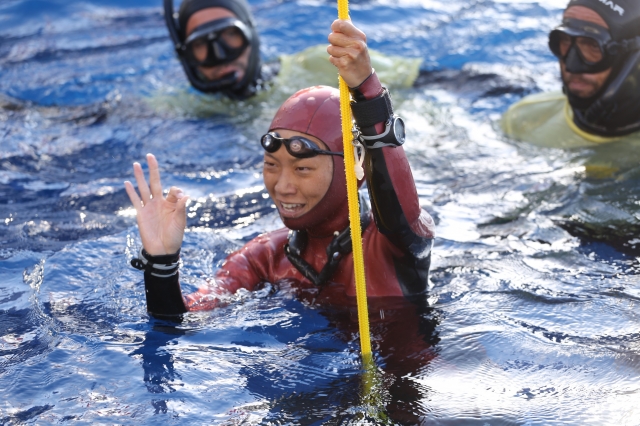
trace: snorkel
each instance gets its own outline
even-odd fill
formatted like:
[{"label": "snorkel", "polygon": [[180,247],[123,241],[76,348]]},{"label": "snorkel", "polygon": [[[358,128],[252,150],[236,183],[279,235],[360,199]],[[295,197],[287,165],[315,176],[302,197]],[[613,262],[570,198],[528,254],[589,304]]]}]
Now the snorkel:
[{"label": "snorkel", "polygon": [[[573,110],[575,124],[584,131],[601,136],[612,137],[623,136],[640,130],[640,113],[637,108],[640,103],[640,3],[636,0],[571,0],[567,7],[584,6],[598,13],[607,24],[610,40],[600,32],[604,29],[596,25],[577,20],[567,19],[550,34],[550,47],[555,31],[561,31],[574,37],[581,37],[596,39],[605,50],[603,62],[610,67],[612,71],[600,90],[588,98],[582,98],[572,94],[564,84],[563,89]],[[595,73],[603,70],[597,64],[589,64],[579,57],[577,47],[573,46],[564,59],[568,72],[581,73]]]},{"label": "snorkel", "polygon": [[[163,0],[166,24],[178,58],[191,85],[196,89],[205,93],[223,92],[229,98],[240,100],[253,96],[258,90],[262,83],[259,38],[248,4],[243,0],[185,0],[180,6],[179,12],[175,13],[173,0]],[[237,16],[237,22],[235,26],[240,28],[247,43],[245,48],[251,48],[248,64],[243,77],[239,82],[235,73],[228,74],[217,80],[209,80],[198,70],[198,66],[187,53],[186,25],[191,15],[202,9],[218,7],[229,10]],[[234,54],[228,56],[227,62],[233,61],[240,52],[231,52]],[[220,20],[221,24],[235,24],[228,20]],[[214,30],[217,21],[213,21],[211,30]]]}]

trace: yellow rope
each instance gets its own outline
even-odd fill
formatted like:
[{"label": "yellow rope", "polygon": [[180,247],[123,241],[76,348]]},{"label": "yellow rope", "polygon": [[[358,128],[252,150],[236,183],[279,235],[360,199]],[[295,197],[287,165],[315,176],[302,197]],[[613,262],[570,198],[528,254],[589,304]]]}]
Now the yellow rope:
[{"label": "yellow rope", "polygon": [[[353,252],[354,268],[357,302],[360,338],[361,348],[364,364],[368,366],[371,361],[371,349],[364,266],[358,194],[357,181],[354,169],[355,161],[352,144],[352,117],[350,103],[350,95],[348,87],[343,79],[339,76],[340,103],[342,122],[343,141],[349,211]],[[338,18],[344,20],[349,19],[348,6],[348,0],[338,0]]]}]

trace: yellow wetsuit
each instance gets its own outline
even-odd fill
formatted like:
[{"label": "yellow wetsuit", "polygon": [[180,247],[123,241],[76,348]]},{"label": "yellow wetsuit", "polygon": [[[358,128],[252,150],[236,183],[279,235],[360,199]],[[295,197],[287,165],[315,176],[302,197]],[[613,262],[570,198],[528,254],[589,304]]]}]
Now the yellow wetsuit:
[{"label": "yellow wetsuit", "polygon": [[[277,83],[282,89],[294,93],[304,87],[315,85],[326,85],[336,87],[338,80],[337,68],[328,61],[329,56],[326,50],[326,45],[314,46],[292,55],[284,55],[280,57],[281,68],[277,78]],[[372,65],[382,84],[390,88],[410,88],[418,75],[421,59],[408,58],[386,55],[370,49],[369,53]]]},{"label": "yellow wetsuit", "polygon": [[501,126],[504,132],[508,137],[544,147],[568,149],[577,148],[591,148],[592,154],[588,156],[585,166],[587,174],[591,177],[600,178],[612,177],[618,173],[640,165],[640,132],[616,138],[604,137],[588,133],[578,128],[573,121],[573,112],[564,94],[559,91],[531,95],[512,105],[502,117]]}]

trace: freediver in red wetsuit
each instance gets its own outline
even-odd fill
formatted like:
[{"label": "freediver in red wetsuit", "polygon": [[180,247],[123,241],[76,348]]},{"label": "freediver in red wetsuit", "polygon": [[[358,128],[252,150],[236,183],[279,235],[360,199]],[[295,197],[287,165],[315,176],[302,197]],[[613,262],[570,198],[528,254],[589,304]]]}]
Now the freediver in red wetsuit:
[{"label": "freediver in red wetsuit", "polygon": [[[229,256],[215,275],[210,285],[186,296],[181,293],[178,271],[178,259],[186,222],[186,197],[178,188],[172,187],[164,198],[156,158],[148,154],[149,186],[139,163],[134,164],[134,173],[140,193],[139,197],[130,181],[124,184],[135,209],[143,246],[139,258],[132,261],[133,265],[144,270],[147,309],[153,316],[173,316],[194,310],[211,309],[220,303],[219,297],[242,288],[253,290],[263,282],[277,283],[287,279],[296,282],[299,290],[317,303],[348,304],[356,297],[350,237],[338,90],[327,87],[317,86],[298,91],[281,106],[261,142],[264,149],[264,182],[286,228],[260,235]],[[363,244],[368,297],[417,296],[426,292],[435,225],[428,213],[421,209],[408,161],[401,145],[404,141],[404,125],[393,113],[388,91],[382,87],[370,64],[365,35],[349,21],[338,20],[333,23],[327,50],[333,63],[351,90],[353,99],[352,110],[365,149],[364,168],[372,209],[362,211]]]}]

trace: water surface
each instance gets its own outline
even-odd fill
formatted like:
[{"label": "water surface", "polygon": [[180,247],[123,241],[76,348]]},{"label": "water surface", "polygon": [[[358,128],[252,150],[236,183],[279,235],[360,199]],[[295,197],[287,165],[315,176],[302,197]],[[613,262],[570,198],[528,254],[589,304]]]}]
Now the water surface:
[{"label": "water surface", "polygon": [[[262,184],[258,139],[285,93],[235,105],[203,97],[189,89],[171,47],[157,1],[94,0],[82,2],[10,0],[0,6],[0,424],[116,423],[143,424],[513,424],[636,425],[640,423],[640,324],[637,243],[639,190],[635,154],[623,146],[568,151],[539,148],[504,139],[495,123],[508,105],[529,93],[559,88],[557,65],[546,47],[546,34],[559,20],[564,1],[352,1],[352,19],[368,34],[370,46],[388,54],[423,58],[420,87],[394,92],[397,109],[409,124],[407,148],[422,204],[436,218],[437,228],[428,304],[415,305],[404,300],[372,301],[370,307],[377,372],[364,374],[360,363],[357,329],[353,310],[311,305],[293,294],[287,282],[236,296],[224,309],[188,315],[180,325],[153,320],[146,313],[141,274],[127,264],[141,244],[122,181],[131,178],[131,163],[151,151],[162,161],[164,185],[179,185],[193,197],[183,252],[183,288],[192,291],[214,272],[226,255],[257,234],[282,226]],[[324,42],[336,13],[333,2],[270,1],[251,1],[261,34],[265,61]],[[587,165],[599,162],[616,165],[616,173],[597,177],[588,173]]]}]

